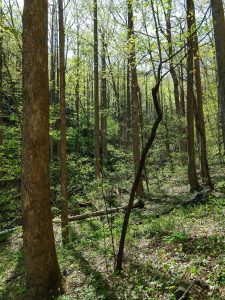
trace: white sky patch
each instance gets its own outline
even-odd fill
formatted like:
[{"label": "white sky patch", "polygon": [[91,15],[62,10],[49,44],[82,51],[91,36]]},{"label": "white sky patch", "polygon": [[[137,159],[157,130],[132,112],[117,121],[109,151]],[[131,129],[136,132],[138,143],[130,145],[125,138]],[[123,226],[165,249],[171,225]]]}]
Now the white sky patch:
[{"label": "white sky patch", "polygon": [[18,3],[21,9],[23,9],[24,1],[25,0],[17,0]]}]

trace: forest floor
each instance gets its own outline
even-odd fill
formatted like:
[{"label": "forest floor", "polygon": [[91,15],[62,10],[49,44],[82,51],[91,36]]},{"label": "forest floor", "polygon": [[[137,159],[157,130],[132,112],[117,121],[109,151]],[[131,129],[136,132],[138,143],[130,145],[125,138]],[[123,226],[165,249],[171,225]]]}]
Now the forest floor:
[{"label": "forest floor", "polygon": [[[108,218],[104,217],[80,221],[71,223],[70,230],[71,243],[64,249],[61,245],[59,222],[54,222],[57,250],[61,269],[66,279],[67,284],[66,293],[58,298],[62,300],[81,299],[85,300],[98,299],[128,299],[132,300],[137,299],[180,299],[179,292],[189,290],[189,299],[203,300],[210,299],[225,299],[225,186],[224,173],[216,171],[213,178],[216,185],[215,192],[211,193],[204,202],[197,205],[182,205],[186,201],[196,196],[188,193],[188,188],[182,177],[167,178],[154,192],[154,196],[144,199],[145,209],[136,209],[132,211],[126,244],[123,273],[119,276],[113,273],[115,253],[118,248],[118,244],[123,217],[123,213],[118,213]],[[25,291],[22,240],[21,228],[0,239],[0,300],[22,299]],[[117,194],[118,202],[127,202],[128,194]],[[165,213],[174,208],[170,213]]]}]

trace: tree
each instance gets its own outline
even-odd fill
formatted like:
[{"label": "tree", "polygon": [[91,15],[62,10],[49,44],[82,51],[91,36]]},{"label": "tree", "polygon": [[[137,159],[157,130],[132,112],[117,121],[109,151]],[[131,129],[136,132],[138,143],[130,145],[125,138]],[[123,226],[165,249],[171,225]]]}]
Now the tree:
[{"label": "tree", "polygon": [[23,235],[25,260],[27,291],[27,299],[49,299],[58,294],[62,286],[62,278],[57,259],[55,247],[52,220],[50,197],[49,162],[49,103],[48,98],[49,94],[48,75],[48,50],[47,43],[48,15],[48,6],[46,0],[29,1],[25,0],[24,4],[23,21],[23,86],[24,102],[23,125],[22,158],[22,188],[23,210]]},{"label": "tree", "polygon": [[123,260],[126,235],[128,227],[130,215],[133,205],[136,191],[137,191],[142,175],[142,173],[144,169],[146,159],[149,151],[155,139],[157,131],[159,125],[162,120],[162,113],[158,99],[158,93],[160,85],[161,80],[160,76],[161,72],[161,66],[162,68],[161,62],[158,68],[158,75],[156,84],[152,89],[152,94],[154,105],[155,111],[156,109],[157,116],[156,120],[155,120],[151,130],[151,133],[144,148],[143,149],[140,161],[138,167],[134,182],[131,189],[129,201],[126,210],[124,217],[121,233],[119,245],[119,247],[115,269],[117,272],[121,272]]},{"label": "tree", "polygon": [[[55,36],[59,33],[57,31],[56,20],[57,12],[55,0],[53,0],[52,4],[51,15],[51,33],[50,52],[50,105],[53,105],[56,101],[56,59],[57,45]],[[53,160],[54,152],[54,139],[51,135],[50,140],[50,159]]]},{"label": "tree", "polygon": [[209,170],[207,154],[207,148],[205,128],[205,122],[203,106],[203,97],[202,84],[200,66],[200,59],[198,41],[197,29],[195,16],[195,12],[194,3],[193,4],[193,11],[192,15],[193,19],[193,25],[194,37],[193,35],[194,43],[193,53],[194,57],[194,69],[196,89],[196,124],[200,137],[200,157],[201,171],[201,175],[203,182],[207,184],[209,187],[213,189],[213,185],[211,179]]},{"label": "tree", "polygon": [[175,70],[173,58],[174,50],[172,36],[171,16],[172,10],[172,1],[170,0],[168,2],[168,6],[167,11],[165,8],[162,0],[161,0],[163,6],[166,23],[166,36],[168,44],[168,53],[169,57],[170,73],[173,81],[174,93],[175,104],[178,121],[179,139],[180,149],[182,156],[182,161],[184,164],[185,160],[186,148],[185,141],[183,137],[183,127],[181,119],[182,115],[181,103],[180,99],[179,86],[179,82],[176,70]]},{"label": "tree", "polygon": [[[133,139],[133,150],[135,170],[135,174],[137,172],[140,160],[140,149],[139,126],[139,97],[138,97],[140,90],[139,90],[137,74],[136,67],[135,41],[134,31],[133,10],[133,0],[127,0],[128,20],[128,45],[130,73],[131,97],[131,107],[132,117]],[[138,197],[143,191],[142,178],[139,182],[138,187],[136,191]]]},{"label": "tree", "polygon": [[97,0],[94,0],[94,110],[95,120],[94,118],[95,126],[94,130],[95,150],[95,177],[98,178],[100,177],[100,143],[99,122],[99,84],[98,63],[98,11]]},{"label": "tree", "polygon": [[79,144],[80,126],[80,69],[79,71],[80,67],[80,26],[78,23],[78,16],[77,18],[77,49],[76,54],[77,58],[76,69],[76,74],[75,93],[75,100],[76,116],[75,125],[76,123],[76,127],[75,146],[75,151],[78,152],[79,150]]},{"label": "tree", "polygon": [[107,89],[106,70],[106,48],[107,46],[105,40],[105,35],[103,31],[101,38],[102,38],[102,44],[101,63],[102,67],[101,74],[101,108],[102,112],[101,117],[101,139],[102,155],[103,159],[106,159],[107,153]]},{"label": "tree", "polygon": [[190,191],[193,192],[199,190],[199,186],[196,169],[195,151],[194,140],[194,50],[193,52],[194,46],[194,40],[193,36],[194,24],[194,20],[193,16],[194,10],[194,4],[193,0],[187,0],[187,17],[188,39],[188,45],[187,68],[187,131],[188,153],[188,178],[190,186]]},{"label": "tree", "polygon": [[131,140],[131,105],[130,88],[130,73],[129,62],[129,58],[128,57],[127,62],[126,79],[127,77],[126,84],[126,119],[126,142],[127,146],[130,146]]},{"label": "tree", "polygon": [[219,90],[218,88],[219,94],[219,99],[221,119],[223,141],[224,149],[225,151],[225,39],[221,37],[225,36],[225,23],[224,12],[223,1],[221,0],[211,0],[211,4],[213,21],[214,34],[215,40],[216,56],[217,66],[218,78]]},{"label": "tree", "polygon": [[[1,161],[2,150],[1,148],[3,144],[3,128],[2,130],[3,122],[3,115],[2,111],[3,101],[3,64],[3,32],[2,28],[3,22],[2,3],[2,0],[0,0],[0,169],[2,164]],[[0,173],[1,175],[1,171]]]},{"label": "tree", "polygon": [[63,0],[58,0],[59,27],[59,63],[60,71],[59,69],[60,75],[60,161],[61,183],[61,189],[62,209],[61,213],[62,229],[62,237],[64,244],[68,239],[68,202],[67,197],[68,199],[67,182],[67,155],[66,132],[66,111],[65,88],[65,40],[63,8]]}]

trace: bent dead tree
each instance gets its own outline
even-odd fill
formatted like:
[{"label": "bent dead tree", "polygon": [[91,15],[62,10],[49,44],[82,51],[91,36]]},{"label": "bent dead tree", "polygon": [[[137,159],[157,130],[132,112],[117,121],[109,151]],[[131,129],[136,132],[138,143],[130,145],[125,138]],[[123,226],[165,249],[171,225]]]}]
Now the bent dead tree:
[{"label": "bent dead tree", "polygon": [[158,99],[158,93],[160,85],[161,80],[160,76],[161,68],[161,63],[158,68],[158,79],[156,84],[152,89],[152,93],[154,105],[157,115],[157,117],[153,125],[150,136],[142,152],[141,158],[139,164],[134,182],[131,190],[129,202],[125,213],[124,220],[122,228],[121,236],[120,240],[119,249],[117,257],[116,267],[116,271],[119,272],[122,270],[122,265],[124,250],[126,236],[131,210],[134,202],[135,194],[139,184],[145,164],[145,161],[148,153],[155,139],[157,130],[159,125],[162,120],[162,113]]}]

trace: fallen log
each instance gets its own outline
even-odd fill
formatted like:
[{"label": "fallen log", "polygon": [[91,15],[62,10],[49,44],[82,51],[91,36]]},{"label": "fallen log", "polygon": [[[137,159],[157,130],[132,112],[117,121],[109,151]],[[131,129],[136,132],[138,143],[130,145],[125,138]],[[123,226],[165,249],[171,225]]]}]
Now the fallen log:
[{"label": "fallen log", "polygon": [[19,228],[21,227],[19,226],[14,227],[9,229],[6,229],[0,232],[0,243],[3,242],[5,242],[7,240],[11,233],[12,233],[18,229]]},{"label": "fallen log", "polygon": [[[122,206],[124,207],[110,208],[105,210],[101,210],[84,214],[81,215],[71,216],[68,217],[68,222],[82,220],[94,217],[103,216],[109,214],[115,213],[120,211],[122,210],[126,210],[127,208],[127,206]],[[137,208],[144,208],[144,202],[140,200],[132,206],[132,209]]]}]

